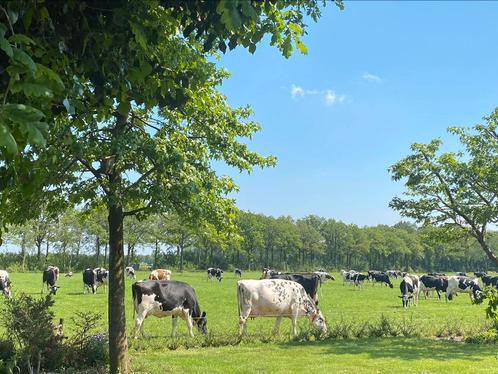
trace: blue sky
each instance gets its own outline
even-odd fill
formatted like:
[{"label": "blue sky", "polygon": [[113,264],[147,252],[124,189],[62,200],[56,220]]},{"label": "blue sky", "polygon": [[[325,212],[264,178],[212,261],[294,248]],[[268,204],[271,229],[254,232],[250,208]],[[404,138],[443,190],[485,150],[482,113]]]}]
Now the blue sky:
[{"label": "blue sky", "polygon": [[253,55],[241,48],[223,55],[218,64],[231,72],[233,76],[220,87],[232,105],[251,105],[255,112],[255,119],[262,124],[263,130],[250,142],[251,148],[265,155],[271,154],[278,157],[278,164],[275,168],[255,170],[250,176],[225,167],[217,167],[220,173],[232,176],[241,188],[236,197],[239,208],[269,215],[290,215],[296,218],[314,214],[360,225],[393,224],[401,217],[387,206],[390,199],[404,190],[402,184],[391,181],[386,168],[409,153],[409,145],[414,142],[426,142],[440,136],[450,149],[458,144],[446,132],[446,127],[456,125],[469,126],[478,122],[498,105],[498,59],[496,18],[498,2],[346,2],[344,12],[329,3],[318,23],[311,23],[304,41],[308,49],[307,56],[296,53],[289,59],[284,59],[276,49],[263,42]]}]

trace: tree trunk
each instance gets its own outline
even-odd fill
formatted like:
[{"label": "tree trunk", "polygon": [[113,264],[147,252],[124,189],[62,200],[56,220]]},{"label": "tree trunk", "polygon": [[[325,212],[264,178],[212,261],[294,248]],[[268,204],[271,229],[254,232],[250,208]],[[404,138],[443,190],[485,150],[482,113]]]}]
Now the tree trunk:
[{"label": "tree trunk", "polygon": [[183,245],[179,245],[181,246],[178,246],[180,253],[180,264],[179,268],[180,272],[183,272],[183,266],[184,250]]},{"label": "tree trunk", "polygon": [[490,249],[485,240],[483,236],[479,236],[476,238],[480,245],[483,250],[491,261],[496,265],[498,265],[498,258]]},{"label": "tree trunk", "polygon": [[158,265],[159,247],[159,242],[156,238],[155,244],[154,259],[153,268],[156,269],[157,269]]},{"label": "tree trunk", "polygon": [[45,258],[47,258],[49,254],[49,241],[47,237],[46,245],[46,249]]},{"label": "tree trunk", "polygon": [[131,247],[130,243],[127,244],[127,248],[126,263],[128,264],[130,263],[131,255]]},{"label": "tree trunk", "polygon": [[42,241],[43,239],[39,237],[37,237],[36,239],[37,255],[37,259],[39,263],[41,256],[41,251]]},{"label": "tree trunk", "polygon": [[104,261],[103,266],[106,267],[107,261],[108,248],[108,244],[106,243],[104,247]]},{"label": "tree trunk", "polygon": [[99,236],[96,236],[96,267],[99,267],[100,255],[100,240]]},{"label": "tree trunk", "polygon": [[121,205],[112,203],[108,206],[109,236],[109,283],[108,310],[109,338],[110,374],[129,374],[128,349],[126,331],[125,300],[124,259],[123,230],[123,210]]},{"label": "tree trunk", "polygon": [[22,264],[22,268],[23,272],[25,270],[26,252],[26,242],[25,233],[22,234],[21,245],[21,250]]}]

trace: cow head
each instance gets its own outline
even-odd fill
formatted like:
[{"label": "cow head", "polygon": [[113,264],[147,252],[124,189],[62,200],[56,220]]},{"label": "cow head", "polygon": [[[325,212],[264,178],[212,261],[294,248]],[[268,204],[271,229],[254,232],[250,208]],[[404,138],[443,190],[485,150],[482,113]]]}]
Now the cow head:
[{"label": "cow head", "polygon": [[56,295],[57,290],[61,287],[60,286],[54,285],[52,286],[50,286],[49,293],[49,295],[54,294],[52,295]]},{"label": "cow head", "polygon": [[206,312],[204,311],[199,318],[194,319],[195,322],[197,326],[198,331],[204,334],[207,334],[207,323]]},{"label": "cow head", "polygon": [[11,292],[11,283],[8,279],[0,278],[0,289],[5,297],[9,299],[12,297]]},{"label": "cow head", "polygon": [[472,294],[474,301],[478,301],[485,297],[483,292],[479,285],[478,284],[474,284],[470,287],[472,287]]},{"label": "cow head", "polygon": [[413,295],[409,294],[404,294],[401,296],[397,296],[402,299],[402,304],[404,309],[408,308],[409,300],[413,298]]},{"label": "cow head", "polygon": [[312,314],[311,319],[312,325],[326,335],[327,332],[327,327],[324,316],[318,308],[316,308],[316,312]]},{"label": "cow head", "polygon": [[389,279],[388,278],[389,282],[388,284],[391,289],[394,287],[392,283],[392,281],[391,283]]}]

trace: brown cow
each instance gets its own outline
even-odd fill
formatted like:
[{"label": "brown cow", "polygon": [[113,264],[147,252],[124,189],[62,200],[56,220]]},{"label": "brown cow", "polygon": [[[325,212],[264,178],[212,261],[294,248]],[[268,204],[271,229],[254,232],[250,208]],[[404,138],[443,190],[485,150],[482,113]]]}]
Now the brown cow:
[{"label": "brown cow", "polygon": [[170,270],[162,269],[156,269],[151,272],[148,279],[151,280],[170,280],[172,274]]}]

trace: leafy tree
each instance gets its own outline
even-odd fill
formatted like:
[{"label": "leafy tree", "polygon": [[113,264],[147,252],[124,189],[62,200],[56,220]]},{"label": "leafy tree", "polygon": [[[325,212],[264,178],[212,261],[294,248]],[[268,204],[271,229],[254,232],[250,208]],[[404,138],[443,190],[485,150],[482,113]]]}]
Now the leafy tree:
[{"label": "leafy tree", "polygon": [[[279,48],[286,57],[290,55],[293,43],[304,52],[300,38],[305,32],[304,13],[316,20],[320,14],[317,1],[292,0],[273,2],[246,1],[214,2],[187,1],[105,2],[95,0],[83,2],[19,2],[16,19],[8,17],[12,34],[29,35],[33,46],[43,50],[40,58],[58,74],[65,88],[63,106],[50,106],[45,117],[55,118],[55,122],[33,147],[21,147],[21,154],[4,165],[0,176],[10,187],[22,181],[21,186],[7,188],[2,191],[2,208],[50,194],[49,210],[60,210],[67,204],[105,205],[108,212],[110,257],[109,302],[109,336],[111,373],[128,372],[124,290],[123,224],[125,217],[137,215],[141,218],[149,213],[174,211],[190,220],[209,219],[227,228],[233,216],[233,202],[224,197],[236,187],[229,178],[218,178],[210,166],[211,159],[221,160],[242,170],[273,164],[275,159],[260,157],[238,139],[250,137],[260,126],[247,120],[251,113],[248,108],[231,108],[216,88],[227,75],[207,60],[206,54],[242,45],[252,51],[265,34],[272,34],[271,43]],[[17,214],[29,219],[28,213],[12,209],[7,221]],[[37,70],[26,58],[26,64],[36,76]],[[44,115],[36,112],[33,120],[40,121]],[[8,133],[15,131],[14,126],[9,126]]]},{"label": "leafy tree", "polygon": [[404,198],[395,197],[389,205],[404,215],[420,222],[450,228],[458,228],[475,238],[490,260],[498,265],[498,257],[491,249],[487,241],[487,231],[489,226],[498,222],[498,180],[495,172],[498,158],[498,112],[494,111],[489,117],[485,117],[486,125],[475,125],[471,130],[459,128],[449,128],[450,133],[458,135],[464,149],[456,153],[439,151],[441,144],[441,140],[434,140],[427,144],[412,144],[412,154],[399,161],[389,169],[394,180],[406,179]]}]

